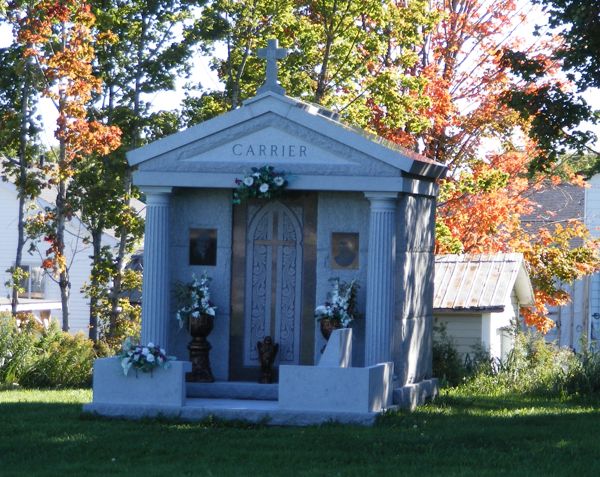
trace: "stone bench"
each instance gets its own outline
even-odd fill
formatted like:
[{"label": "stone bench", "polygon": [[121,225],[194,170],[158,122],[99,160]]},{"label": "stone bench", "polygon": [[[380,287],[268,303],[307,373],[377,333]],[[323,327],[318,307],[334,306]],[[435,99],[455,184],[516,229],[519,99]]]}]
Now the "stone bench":
[{"label": "stone bench", "polygon": [[364,368],[350,367],[352,329],[342,329],[333,331],[318,366],[281,365],[279,369],[279,409],[309,411],[334,412],[351,412],[364,413],[379,412],[391,406],[392,402],[392,388],[393,362],[383,363]]}]

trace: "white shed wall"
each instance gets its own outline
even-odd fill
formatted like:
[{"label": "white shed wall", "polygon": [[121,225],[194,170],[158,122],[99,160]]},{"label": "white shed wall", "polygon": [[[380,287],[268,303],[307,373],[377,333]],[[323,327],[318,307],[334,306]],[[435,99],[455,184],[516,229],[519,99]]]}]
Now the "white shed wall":
[{"label": "white shed wall", "polygon": [[481,346],[482,342],[481,338],[482,334],[482,324],[481,315],[462,315],[440,314],[435,313],[435,317],[436,323],[441,323],[445,324],[448,336],[452,339],[457,350],[463,356],[474,352],[474,347]]},{"label": "white shed wall", "polygon": [[447,332],[454,342],[458,352],[464,355],[473,352],[476,347],[481,346],[489,351],[491,356],[504,359],[512,347],[512,341],[505,329],[510,327],[518,315],[519,307],[516,294],[513,289],[509,304],[507,303],[503,312],[456,313],[446,313],[434,312],[434,316],[437,321],[446,324]]}]

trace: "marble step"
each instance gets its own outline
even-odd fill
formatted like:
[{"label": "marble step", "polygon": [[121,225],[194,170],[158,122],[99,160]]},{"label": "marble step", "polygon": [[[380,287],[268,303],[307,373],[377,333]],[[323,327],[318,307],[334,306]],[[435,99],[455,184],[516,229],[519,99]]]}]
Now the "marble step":
[{"label": "marble step", "polygon": [[280,409],[277,401],[258,400],[187,398],[184,406],[180,409],[177,417],[188,421],[202,420],[211,417],[219,419],[247,421],[269,425],[285,426],[290,425],[297,426],[318,425],[326,423],[336,422],[371,426],[375,423],[378,413],[362,412],[330,412]]},{"label": "marble step", "polygon": [[278,401],[278,384],[262,384],[251,382],[228,382],[218,381],[213,383],[194,383],[190,382],[186,383],[188,398],[224,399],[247,400]]}]

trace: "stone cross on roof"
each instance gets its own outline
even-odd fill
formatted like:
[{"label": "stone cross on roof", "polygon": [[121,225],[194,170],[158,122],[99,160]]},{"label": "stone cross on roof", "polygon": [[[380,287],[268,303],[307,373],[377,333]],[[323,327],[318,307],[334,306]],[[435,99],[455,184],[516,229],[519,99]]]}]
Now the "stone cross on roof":
[{"label": "stone cross on roof", "polygon": [[268,47],[258,49],[257,54],[258,58],[263,58],[267,60],[266,71],[266,78],[264,83],[258,90],[258,94],[270,91],[283,95],[285,94],[285,89],[279,84],[278,77],[278,69],[277,60],[285,58],[288,54],[288,50],[284,48],[278,48],[278,39],[268,39]]}]

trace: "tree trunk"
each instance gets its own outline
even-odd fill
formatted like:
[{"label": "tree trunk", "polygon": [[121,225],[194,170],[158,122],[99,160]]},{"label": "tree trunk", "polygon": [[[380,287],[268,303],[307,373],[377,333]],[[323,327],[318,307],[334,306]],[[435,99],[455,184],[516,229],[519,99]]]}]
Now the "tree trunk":
[{"label": "tree trunk", "polygon": [[320,72],[319,71],[317,86],[315,93],[314,102],[320,104],[325,96],[327,85],[328,65],[331,52],[331,48],[333,41],[333,36],[329,34],[327,36],[324,54]]},{"label": "tree trunk", "polygon": [[[55,259],[66,260],[65,254],[65,244],[64,239],[65,235],[66,213],[66,185],[63,179],[59,181],[59,189],[56,201],[56,242]],[[67,265],[65,260],[64,264],[59,262],[60,271],[59,280],[59,285],[61,294],[62,314],[62,328],[64,332],[69,332],[69,305],[70,287],[71,287]],[[64,156],[64,142],[61,141],[60,150],[61,159]]]},{"label": "tree trunk", "polygon": [[[120,239],[115,266],[115,272],[113,276],[113,286],[110,295],[111,306],[109,334],[112,338],[116,329],[117,320],[121,311],[120,303],[119,303],[122,293],[122,280],[123,276],[122,271],[124,264],[126,250],[128,231],[124,226],[119,232],[119,239]],[[131,180],[126,179],[130,190],[131,187]],[[125,174],[129,177],[129,173]]]},{"label": "tree trunk", "polygon": [[[59,171],[58,193],[56,199],[56,226],[55,251],[54,249],[56,264],[60,269],[59,284],[61,296],[62,314],[62,331],[69,332],[69,307],[70,285],[69,274],[65,254],[65,243],[66,207],[66,202],[67,188],[66,179],[62,177],[62,173],[66,168],[66,145],[64,139],[61,139],[59,145],[59,162],[58,167]],[[60,99],[60,112],[64,109],[63,99]],[[61,133],[64,133],[65,125],[60,125]]]},{"label": "tree trunk", "polygon": [[[91,231],[93,249],[91,283],[93,288],[95,284],[95,290],[98,290],[98,280],[95,275],[94,270],[96,270],[97,266],[101,259],[101,250],[102,228],[98,227]],[[99,300],[98,293],[91,292],[90,297],[89,335],[89,339],[95,342],[98,340],[98,332]]]},{"label": "tree trunk", "polygon": [[[110,294],[110,303],[111,307],[109,321],[108,336],[113,337],[116,330],[116,324],[121,311],[120,303],[119,303],[122,293],[122,271],[124,264],[127,247],[127,243],[129,231],[125,225],[118,230],[119,238],[119,243],[115,265],[115,271],[113,277],[113,284]],[[144,18],[142,21],[142,31],[140,45],[138,45],[137,57],[138,63],[138,73],[135,78],[133,105],[134,116],[136,119],[140,117],[142,81],[142,74],[143,70],[141,66],[143,59],[144,46],[145,44],[146,22]],[[130,167],[126,169],[123,180],[124,193],[127,198],[127,205],[130,206],[131,200],[132,179]],[[135,149],[140,144],[140,130],[139,123],[133,122],[131,149]]]},{"label": "tree trunk", "polygon": [[61,292],[62,319],[62,331],[68,332],[70,328],[69,325],[69,305],[70,289],[71,285],[69,280],[69,276],[67,271],[63,271],[60,275],[59,285]]},{"label": "tree trunk", "polygon": [[[24,80],[21,97],[21,114],[19,144],[19,182],[17,186],[19,202],[18,207],[18,235],[14,270],[21,268],[22,262],[22,253],[25,242],[24,226],[25,204],[25,191],[27,176],[27,130],[29,115],[29,97],[30,93],[29,74],[29,60],[26,60],[24,71]],[[12,315],[16,317],[18,302],[18,287],[14,285],[12,289],[11,306]]]},{"label": "tree trunk", "polygon": [[[19,192],[18,219],[18,236],[14,270],[20,269],[22,264],[22,251],[24,244],[24,214],[25,198],[23,194]],[[13,316],[16,316],[19,301],[18,294],[18,287],[13,283],[11,299],[11,311]]]}]

